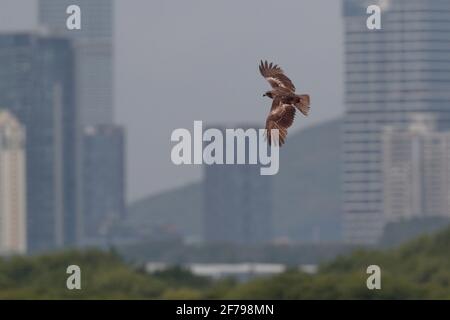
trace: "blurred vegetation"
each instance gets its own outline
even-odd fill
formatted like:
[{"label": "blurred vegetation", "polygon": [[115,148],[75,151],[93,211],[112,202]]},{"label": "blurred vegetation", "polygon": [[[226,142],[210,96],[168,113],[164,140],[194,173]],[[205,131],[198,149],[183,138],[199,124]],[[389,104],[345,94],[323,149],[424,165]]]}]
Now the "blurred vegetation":
[{"label": "blurred vegetation", "polygon": [[[32,257],[13,257],[0,259],[0,299],[167,299],[298,299],[450,299],[450,229],[431,236],[427,235],[394,249],[386,250],[359,250],[349,255],[340,257],[328,263],[321,265],[317,274],[311,275],[294,270],[290,270],[273,277],[256,279],[245,283],[238,283],[229,279],[216,281],[196,276],[181,268],[175,268],[150,274],[146,274],[141,267],[123,261],[115,252],[87,251],[72,251]],[[66,267],[72,264],[80,265],[82,272],[82,290],[67,290],[65,283],[67,278]],[[382,271],[382,290],[368,290],[366,286],[366,267],[373,264],[380,266]]]}]

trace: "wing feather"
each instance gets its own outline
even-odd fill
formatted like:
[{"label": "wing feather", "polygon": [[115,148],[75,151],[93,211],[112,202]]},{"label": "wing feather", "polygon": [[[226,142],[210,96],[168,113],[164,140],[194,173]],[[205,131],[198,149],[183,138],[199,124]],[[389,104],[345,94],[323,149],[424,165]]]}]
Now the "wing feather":
[{"label": "wing feather", "polygon": [[271,63],[270,64],[266,61],[261,61],[259,68],[261,74],[269,83],[274,89],[283,88],[288,90],[294,93],[296,89],[294,85],[290,79],[285,75],[283,71],[278,65]]}]

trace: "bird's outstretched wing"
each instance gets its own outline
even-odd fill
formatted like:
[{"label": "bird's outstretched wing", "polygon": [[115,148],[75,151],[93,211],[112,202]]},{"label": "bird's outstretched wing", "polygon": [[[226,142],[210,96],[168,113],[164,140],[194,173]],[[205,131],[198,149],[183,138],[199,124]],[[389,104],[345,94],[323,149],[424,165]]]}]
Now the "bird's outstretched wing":
[{"label": "bird's outstretched wing", "polygon": [[[271,111],[266,121],[266,134],[267,140],[270,146],[272,144],[271,129],[279,129],[279,145],[284,145],[287,134],[287,130],[292,124],[294,120],[296,111],[294,106],[287,104],[283,104],[279,98],[274,98],[272,106]],[[277,142],[275,140],[275,145]]]},{"label": "bird's outstretched wing", "polygon": [[261,74],[270,84],[274,89],[284,88],[294,93],[296,89],[294,85],[290,79],[285,75],[283,71],[279,66],[272,63],[269,64],[267,61],[261,61],[259,68]]}]

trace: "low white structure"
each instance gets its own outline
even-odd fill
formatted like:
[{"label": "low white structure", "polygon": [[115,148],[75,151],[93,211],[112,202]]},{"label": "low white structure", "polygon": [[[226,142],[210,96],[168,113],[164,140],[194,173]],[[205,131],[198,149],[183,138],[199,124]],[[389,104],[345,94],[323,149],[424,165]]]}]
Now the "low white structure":
[{"label": "low white structure", "polygon": [[[261,263],[193,263],[189,264],[183,265],[184,268],[196,275],[208,277],[216,279],[227,278],[236,278],[241,280],[245,280],[260,276],[269,276],[278,274],[286,271],[287,267],[283,264]],[[158,262],[148,262],[145,269],[150,273],[158,271],[162,271],[170,267],[169,264]],[[316,265],[300,265],[298,270],[308,273],[314,273],[318,270]]]}]

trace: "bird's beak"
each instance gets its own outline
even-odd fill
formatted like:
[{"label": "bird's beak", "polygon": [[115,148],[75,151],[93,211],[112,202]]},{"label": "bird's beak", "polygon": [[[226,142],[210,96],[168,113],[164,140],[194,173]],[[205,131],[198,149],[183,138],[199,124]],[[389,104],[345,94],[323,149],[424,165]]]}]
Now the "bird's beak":
[{"label": "bird's beak", "polygon": [[267,94],[263,94],[263,97],[267,96],[265,95]]}]

